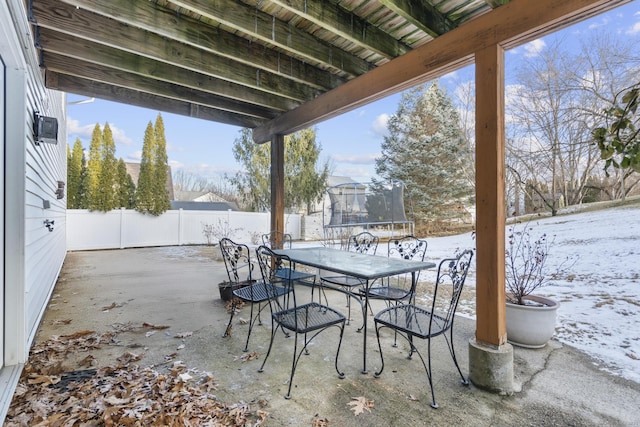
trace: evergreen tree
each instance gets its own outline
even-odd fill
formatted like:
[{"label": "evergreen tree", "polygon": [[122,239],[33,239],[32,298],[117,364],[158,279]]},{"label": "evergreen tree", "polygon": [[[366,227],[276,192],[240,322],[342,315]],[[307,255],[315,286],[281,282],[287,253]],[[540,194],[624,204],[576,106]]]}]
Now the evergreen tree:
[{"label": "evergreen tree", "polygon": [[82,191],[83,187],[82,183],[84,164],[84,154],[81,141],[77,137],[71,151],[68,145],[67,148],[67,155],[68,159],[67,166],[67,209],[80,209],[84,206],[82,204],[83,198]]},{"label": "evergreen tree", "polygon": [[102,161],[102,132],[99,124],[96,124],[93,131],[90,143],[89,152],[89,156],[87,168],[86,203],[86,208],[93,210],[101,210],[100,197],[100,177]]},{"label": "evergreen tree", "polygon": [[[326,187],[326,181],[329,174],[329,167],[328,162],[316,169],[321,147],[316,142],[316,134],[314,129],[307,129],[285,137],[285,208],[299,207],[303,205],[307,207],[312,202],[320,199]],[[270,185],[271,145],[267,143],[258,145],[253,142],[250,129],[241,129],[240,135],[234,142],[233,151],[234,157],[244,168],[243,172],[238,172],[230,181],[231,185],[236,189],[247,209],[254,211],[266,210],[270,208]]]},{"label": "evergreen tree", "polygon": [[79,197],[80,195],[78,207],[80,209],[88,209],[87,204],[88,172],[86,155],[84,150],[82,150],[81,163],[82,164],[80,182]]},{"label": "evergreen tree", "polygon": [[106,212],[118,207],[116,192],[116,183],[117,161],[115,157],[115,145],[112,132],[108,123],[105,123],[102,134],[101,164],[99,178],[99,194],[97,200],[99,200],[99,210]]},{"label": "evergreen tree", "polygon": [[118,159],[116,186],[117,190],[116,194],[117,206],[128,209],[132,209],[134,205],[135,195],[135,186],[131,177],[127,172],[125,163],[122,158]]},{"label": "evergreen tree", "polygon": [[154,208],[154,166],[153,162],[156,144],[154,130],[150,120],[145,131],[141,158],[140,169],[135,197],[135,209],[140,212],[145,213],[151,213]]},{"label": "evergreen tree", "polygon": [[150,213],[155,215],[159,215],[170,209],[171,205],[166,183],[169,172],[168,163],[168,157],[166,151],[166,141],[163,120],[161,114],[158,114],[154,128],[155,146],[153,162],[154,184],[154,204],[153,209]]},{"label": "evergreen tree", "polygon": [[327,185],[327,179],[329,175],[329,165],[326,161],[317,171],[317,166],[322,146],[316,142],[316,129],[308,128],[285,137],[285,190],[290,206],[304,206],[308,213],[312,204],[321,200]]},{"label": "evergreen tree", "polygon": [[464,211],[461,207],[468,202],[473,193],[469,183],[465,178],[463,160],[467,158],[469,148],[462,134],[459,117],[450,100],[436,82],[426,87],[422,86],[403,93],[397,112],[389,118],[388,125],[389,134],[381,145],[382,155],[376,161],[376,173],[388,179],[397,179],[403,181],[406,186],[405,197],[410,200],[413,206],[416,221],[427,222],[435,222],[460,216]]}]

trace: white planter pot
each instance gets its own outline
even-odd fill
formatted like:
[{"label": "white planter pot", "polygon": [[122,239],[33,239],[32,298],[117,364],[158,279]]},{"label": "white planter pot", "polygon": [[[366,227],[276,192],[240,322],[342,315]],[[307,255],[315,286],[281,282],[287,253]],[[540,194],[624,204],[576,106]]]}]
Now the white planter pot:
[{"label": "white planter pot", "polygon": [[507,339],[511,344],[528,348],[543,348],[555,332],[556,318],[556,312],[560,304],[555,301],[543,297],[530,295],[524,298],[536,305],[520,305],[507,302],[506,307],[506,317]]}]

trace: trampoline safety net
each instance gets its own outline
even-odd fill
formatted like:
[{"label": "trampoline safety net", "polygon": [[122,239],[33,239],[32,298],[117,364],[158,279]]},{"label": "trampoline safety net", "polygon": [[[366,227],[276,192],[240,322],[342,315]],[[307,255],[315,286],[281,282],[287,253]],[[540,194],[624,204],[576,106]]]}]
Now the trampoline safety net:
[{"label": "trampoline safety net", "polygon": [[400,180],[381,183],[346,183],[327,188],[330,204],[329,208],[324,210],[326,216],[323,222],[325,228],[361,227],[365,229],[385,225],[404,224],[414,224],[406,218],[404,202],[404,185]]}]

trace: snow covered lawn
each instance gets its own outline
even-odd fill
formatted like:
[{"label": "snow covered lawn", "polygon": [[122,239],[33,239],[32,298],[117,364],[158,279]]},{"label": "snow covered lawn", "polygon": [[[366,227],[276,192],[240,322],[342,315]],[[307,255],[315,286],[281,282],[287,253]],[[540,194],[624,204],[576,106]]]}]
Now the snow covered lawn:
[{"label": "snow covered lawn", "polygon": [[[578,254],[578,259],[565,276],[540,289],[535,293],[553,298],[560,302],[556,337],[562,342],[575,347],[602,361],[601,368],[640,383],[640,205],[630,206],[538,219],[529,222],[534,238],[546,232],[548,239],[555,239],[548,262],[550,272],[555,271],[554,266],[572,254]],[[427,258],[435,262],[454,253],[457,249],[475,248],[475,240],[468,234],[439,238],[428,238]],[[471,271],[466,284],[468,290],[458,311],[462,316],[475,317],[475,271]],[[431,271],[423,275],[420,279],[433,279],[435,272]]]}]

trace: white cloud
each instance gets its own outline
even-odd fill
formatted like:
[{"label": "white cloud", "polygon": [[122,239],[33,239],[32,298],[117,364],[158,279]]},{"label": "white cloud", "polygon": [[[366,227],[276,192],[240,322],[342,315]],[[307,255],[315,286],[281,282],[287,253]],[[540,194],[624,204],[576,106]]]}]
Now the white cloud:
[{"label": "white cloud", "polygon": [[458,71],[456,70],[451,72],[450,72],[441,77],[441,79],[445,79],[456,80],[458,77]]},{"label": "white cloud", "polygon": [[[79,121],[69,117],[67,120],[67,131],[69,136],[73,136],[81,138],[90,139],[96,124],[80,125]],[[109,123],[115,144],[119,143],[125,145],[133,145],[133,140],[127,136],[123,130]],[[103,128],[102,124],[100,128]]]},{"label": "white cloud", "polygon": [[[627,34],[631,35],[636,34],[640,34],[640,21],[638,22],[636,22],[631,28],[626,31]],[[639,13],[634,14],[640,16],[640,13]]]},{"label": "white cloud", "polygon": [[127,136],[123,130],[111,124],[108,125],[111,129],[113,136],[115,144],[119,143],[125,145],[131,145],[133,144],[133,140]]},{"label": "white cloud", "polygon": [[387,123],[389,118],[389,115],[385,113],[378,115],[372,124],[372,129],[374,133],[378,136],[383,137],[388,135]]},{"label": "white cloud", "polygon": [[541,39],[536,39],[524,45],[525,52],[525,56],[528,57],[534,57],[538,55],[544,48],[547,44]]},{"label": "white cloud", "polygon": [[329,157],[335,162],[352,164],[371,165],[375,163],[375,159],[380,156],[380,153],[367,153],[369,154],[347,155],[333,154]]},{"label": "white cloud", "polygon": [[142,156],[142,150],[137,150],[139,151],[135,151],[127,155],[127,159],[135,161],[140,161]]},{"label": "white cloud", "polygon": [[607,26],[609,23],[611,19],[606,16],[601,19],[589,25],[587,29],[592,30]]},{"label": "white cloud", "polygon": [[168,163],[172,170],[180,169],[184,167],[184,164],[181,162],[177,161],[169,160]]},{"label": "white cloud", "polygon": [[78,120],[72,119],[70,116],[67,120],[67,131],[69,136],[73,135],[81,138],[85,137],[90,138],[94,129],[95,125],[85,125],[81,126]]},{"label": "white cloud", "polygon": [[371,168],[360,167],[344,166],[337,166],[334,172],[334,176],[342,176],[349,177],[356,181],[366,182],[370,181],[375,174],[374,170]]}]

